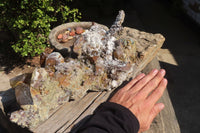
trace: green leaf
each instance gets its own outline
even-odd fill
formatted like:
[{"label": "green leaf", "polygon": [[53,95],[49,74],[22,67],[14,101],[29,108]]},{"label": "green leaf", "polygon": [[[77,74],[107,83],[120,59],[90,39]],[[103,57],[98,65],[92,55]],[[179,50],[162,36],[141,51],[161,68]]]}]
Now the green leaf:
[{"label": "green leaf", "polygon": [[54,8],[50,6],[48,8],[47,6],[47,11],[52,11],[53,13],[54,9]]},{"label": "green leaf", "polygon": [[0,22],[2,23],[1,28],[5,22],[8,29],[14,33],[15,33],[17,39],[14,45],[10,46],[14,49],[14,51],[21,54],[21,56],[34,56],[43,52],[46,47],[49,46],[48,39],[49,32],[50,32],[52,28],[59,24],[60,24],[71,21],[78,21],[81,17],[81,13],[77,10],[79,9],[72,9],[68,6],[68,2],[72,2],[72,0],[57,1],[51,0],[36,0],[32,1],[28,0],[13,1],[11,2],[7,0],[4,1],[0,3],[1,11],[1,17]]}]

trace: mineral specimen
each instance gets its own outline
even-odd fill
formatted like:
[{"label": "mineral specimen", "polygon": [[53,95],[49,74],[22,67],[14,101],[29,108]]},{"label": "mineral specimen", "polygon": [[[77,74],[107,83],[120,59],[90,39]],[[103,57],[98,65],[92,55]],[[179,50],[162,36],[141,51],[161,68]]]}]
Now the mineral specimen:
[{"label": "mineral specimen", "polygon": [[[48,55],[46,54],[42,56],[41,64],[45,64],[44,68],[36,68],[28,80],[27,76],[22,76],[11,80],[11,85],[15,90],[17,101],[23,110],[13,112],[10,119],[20,125],[32,128],[38,125],[42,121],[48,118],[51,110],[55,109],[58,106],[66,102],[71,98],[78,99],[84,96],[88,90],[100,91],[104,90],[108,90],[119,87],[125,80],[129,80],[132,76],[133,72],[137,69],[137,63],[142,61],[142,56],[145,56],[145,51],[153,49],[156,44],[163,44],[164,38],[158,34],[149,34],[133,29],[121,26],[125,16],[124,11],[119,11],[119,14],[109,30],[100,24],[93,23],[87,28],[82,25],[82,24],[69,27],[62,32],[55,33],[55,30],[52,31],[57,42],[55,44],[56,48],[65,48],[69,52],[68,56],[64,58],[59,52],[54,52]],[[69,37],[74,37],[71,41]],[[65,40],[67,45],[64,45]]]}]

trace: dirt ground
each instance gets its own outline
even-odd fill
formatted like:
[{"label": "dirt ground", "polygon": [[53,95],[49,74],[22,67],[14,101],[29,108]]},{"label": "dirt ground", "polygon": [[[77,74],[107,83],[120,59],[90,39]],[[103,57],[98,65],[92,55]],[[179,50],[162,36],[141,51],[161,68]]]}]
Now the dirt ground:
[{"label": "dirt ground", "polygon": [[[96,6],[93,2],[92,7],[82,8],[80,4],[78,8],[83,11],[83,17],[82,21],[94,21],[106,25],[110,27],[115,18],[118,9],[124,9],[126,14],[125,23],[122,25],[153,33],[160,33],[164,35],[166,39],[162,49],[158,52],[158,58],[160,62],[162,68],[166,69],[167,73],[167,78],[169,82],[168,86],[168,90],[182,133],[198,133],[200,128],[200,122],[199,124],[200,114],[199,116],[200,108],[200,84],[199,80],[200,70],[199,72],[200,64],[200,28],[194,23],[186,17],[178,15],[174,10],[173,12],[170,5],[166,0],[161,2],[157,0],[147,0],[149,1],[142,0],[138,1],[130,0],[125,0],[125,2],[119,3],[117,7],[113,12],[113,8],[108,8],[113,5],[108,5],[103,8],[95,8],[95,6],[99,7],[97,2]],[[22,61],[17,61],[11,62],[7,56],[3,45],[7,41],[1,39],[0,68],[0,93],[10,88],[9,79],[17,75],[28,72],[32,71],[38,62],[37,56],[33,61],[33,64]],[[104,15],[98,15],[102,13]],[[1,37],[5,35],[0,35]]]}]

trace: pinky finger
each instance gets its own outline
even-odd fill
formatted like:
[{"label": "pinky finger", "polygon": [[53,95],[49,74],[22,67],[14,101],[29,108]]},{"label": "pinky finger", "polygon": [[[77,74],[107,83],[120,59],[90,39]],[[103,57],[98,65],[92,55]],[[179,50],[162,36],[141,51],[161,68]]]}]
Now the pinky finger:
[{"label": "pinky finger", "polygon": [[149,120],[149,124],[151,124],[154,119],[164,108],[165,107],[163,103],[158,103],[155,105],[154,106],[151,111],[150,113]]}]

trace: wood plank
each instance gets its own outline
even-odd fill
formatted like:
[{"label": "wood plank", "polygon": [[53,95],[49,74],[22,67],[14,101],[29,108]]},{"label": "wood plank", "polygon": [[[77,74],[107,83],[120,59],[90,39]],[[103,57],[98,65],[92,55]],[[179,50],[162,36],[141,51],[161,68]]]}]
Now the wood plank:
[{"label": "wood plank", "polygon": [[108,91],[110,92],[104,92],[96,99],[95,100],[91,106],[79,117],[78,117],[76,121],[74,121],[74,123],[70,125],[66,125],[58,131],[60,132],[58,133],[66,132],[66,133],[71,131],[71,129],[75,126],[74,130],[71,132],[75,132],[78,128],[79,127],[83,124],[86,119],[87,121],[88,116],[91,115],[96,108],[107,99],[112,91]]},{"label": "wood plank", "polygon": [[[144,133],[180,133],[180,129],[175,113],[169,96],[168,93],[167,89],[166,89],[163,95],[159,100],[158,103],[164,103],[165,105],[165,107],[154,120],[149,130]],[[145,68],[143,71],[145,73],[149,73],[152,69],[157,68],[155,69],[160,69],[160,65],[157,59],[158,58],[154,58]]]},{"label": "wood plank", "polygon": [[34,132],[43,133],[53,133],[55,132],[65,124],[72,122],[71,119],[76,119],[77,115],[78,117],[91,103],[103,92],[90,92],[92,93],[88,93],[86,96],[79,100],[72,102],[67,103],[61,107],[58,111],[47,120],[35,129],[33,130]]}]

